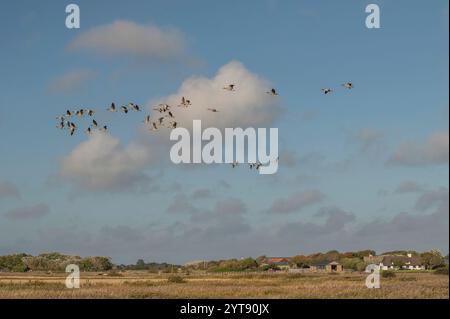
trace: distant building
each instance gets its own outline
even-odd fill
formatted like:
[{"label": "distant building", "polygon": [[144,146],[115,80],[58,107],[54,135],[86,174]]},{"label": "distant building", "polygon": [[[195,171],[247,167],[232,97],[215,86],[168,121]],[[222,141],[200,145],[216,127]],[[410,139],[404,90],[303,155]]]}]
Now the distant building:
[{"label": "distant building", "polygon": [[286,257],[268,257],[263,260],[262,265],[276,266],[281,269],[289,269],[290,267],[290,258]]},{"label": "distant building", "polygon": [[338,273],[343,271],[343,266],[339,263],[335,261],[333,261],[331,262],[317,263],[310,266],[310,271],[317,272],[321,271],[323,272],[334,273]]},{"label": "distant building", "polygon": [[365,257],[364,260],[366,263],[370,263],[374,264],[379,265],[381,270],[393,270],[397,269],[412,270],[425,270],[425,267],[422,262],[420,257],[411,255],[413,254],[408,253],[407,255],[387,255],[373,256]]},{"label": "distant building", "polygon": [[421,258],[416,256],[412,256],[410,253],[406,256],[386,256],[381,260],[380,266],[382,270],[394,269],[398,269],[413,270],[422,270],[426,268],[422,263]]}]

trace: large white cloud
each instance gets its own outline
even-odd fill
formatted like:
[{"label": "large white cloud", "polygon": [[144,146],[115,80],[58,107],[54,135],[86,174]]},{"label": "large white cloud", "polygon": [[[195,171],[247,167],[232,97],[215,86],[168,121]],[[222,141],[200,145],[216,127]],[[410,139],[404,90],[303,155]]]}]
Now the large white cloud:
[{"label": "large white cloud", "polygon": [[[186,79],[176,93],[151,102],[149,106],[151,110],[155,104],[164,103],[171,105],[177,122],[182,126],[188,128],[192,125],[192,120],[197,119],[202,120],[202,127],[212,126],[220,128],[229,127],[255,127],[266,126],[274,121],[281,111],[279,97],[270,96],[266,92],[272,87],[269,81],[251,72],[241,63],[237,61],[231,61],[220,68],[212,78],[201,76],[194,76]],[[186,109],[178,107],[183,96],[191,101],[192,105]],[[235,92],[222,89],[229,84],[236,84]],[[218,113],[209,112],[208,108],[218,109]]]},{"label": "large white cloud", "polygon": [[[193,119],[202,119],[202,127],[211,126],[222,128],[227,127],[254,127],[267,126],[275,120],[280,111],[279,98],[265,94],[271,87],[268,81],[247,70],[241,63],[234,61],[223,66],[213,78],[199,77],[192,77],[184,81],[178,92],[158,101],[173,105],[173,112],[176,120],[180,126],[190,127]],[[134,190],[148,181],[148,177],[144,171],[149,168],[151,164],[162,160],[165,156],[169,159],[169,148],[171,144],[169,137],[170,129],[161,129],[157,134],[142,129],[139,136],[123,147],[118,139],[101,132],[96,132],[90,136],[88,140],[79,144],[69,155],[62,160],[59,174],[61,178],[86,190],[112,191],[123,190]],[[180,101],[182,95],[192,100],[192,105],[188,108],[180,108],[176,106]],[[222,88],[229,83],[235,83],[237,87],[236,91],[230,92]],[[207,110],[208,106],[219,109],[219,113],[213,113]],[[154,110],[153,118],[161,115]]]},{"label": "large white cloud", "polygon": [[100,132],[94,132],[87,141],[81,143],[66,157],[62,161],[59,176],[87,190],[117,190],[129,187],[133,188],[148,180],[148,177],[143,173],[143,169],[150,163],[153,158],[149,148],[140,144],[139,142],[132,142],[126,147],[121,146],[119,140],[106,133]]},{"label": "large white cloud", "polygon": [[172,28],[165,29],[150,25],[140,25],[130,21],[119,20],[107,25],[99,26],[91,29],[77,36],[68,46],[68,50],[84,50],[109,55],[134,55],[134,56],[155,58],[163,60],[180,56],[184,54],[185,50],[184,38],[180,31]]}]

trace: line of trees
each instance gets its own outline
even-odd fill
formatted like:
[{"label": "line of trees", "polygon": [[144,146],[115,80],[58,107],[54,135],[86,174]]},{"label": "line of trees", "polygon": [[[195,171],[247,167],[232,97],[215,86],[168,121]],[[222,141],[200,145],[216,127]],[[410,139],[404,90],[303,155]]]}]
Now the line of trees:
[{"label": "line of trees", "polygon": [[[367,265],[363,258],[370,255],[375,256],[376,252],[372,250],[365,250],[361,251],[340,253],[335,250],[333,250],[326,253],[318,253],[306,256],[302,255],[298,255],[291,258],[291,262],[298,267],[306,267],[312,264],[319,263],[324,263],[333,261],[337,261],[341,263],[345,269],[349,269],[359,271],[363,271]],[[434,249],[429,251],[423,252],[400,250],[384,252],[380,255],[397,255],[406,256],[409,254],[419,258],[426,269],[435,269],[445,267],[448,265],[448,255],[444,257],[438,250]],[[403,264],[395,265],[400,268]]]},{"label": "line of trees", "polygon": [[146,271],[155,273],[160,272],[166,273],[177,272],[179,268],[183,267],[182,266],[173,264],[166,263],[162,263],[150,262],[146,263],[143,259],[138,259],[136,263],[137,264],[127,265],[122,264],[115,266],[119,270],[146,270]]},{"label": "line of trees", "polygon": [[364,257],[368,257],[370,255],[374,255],[377,253],[373,250],[366,250],[353,252],[349,252],[341,253],[336,250],[332,250],[325,253],[317,253],[309,255],[297,255],[291,258],[291,263],[296,266],[300,268],[308,267],[315,264],[322,263],[326,263],[334,261],[338,261],[343,265],[344,269],[350,269],[360,271],[364,270],[367,265],[364,261]]},{"label": "line of trees", "polygon": [[[364,271],[368,264],[363,257],[376,256],[375,250],[365,250],[353,252],[347,252],[341,253],[336,250],[332,250],[325,253],[316,253],[308,255],[296,255],[289,258],[289,263],[291,267],[300,268],[307,268],[315,264],[328,263],[334,261],[341,263],[344,269],[359,271]],[[198,270],[205,270],[211,272],[253,271],[266,271],[271,269],[275,270],[280,269],[275,265],[268,265],[266,262],[267,256],[260,256],[255,259],[251,258],[233,259],[213,261],[203,261],[186,266],[187,269]],[[399,251],[384,252],[382,255],[404,255],[411,254],[414,256],[419,257],[427,269],[436,269],[448,266],[448,255],[444,257],[439,251],[433,250],[421,253],[414,251]]]},{"label": "line of trees", "polygon": [[0,271],[18,272],[37,271],[65,271],[67,265],[71,264],[75,264],[79,266],[81,271],[107,271],[112,269],[114,265],[109,257],[96,256],[92,257],[85,257],[65,255],[55,252],[53,253],[47,253],[34,256],[22,253],[23,254],[17,254],[2,256],[0,256]]},{"label": "line of trees", "polygon": [[[79,266],[81,271],[108,271],[113,269],[118,270],[145,270],[151,272],[176,272],[181,268],[187,271],[192,270],[202,270],[212,272],[249,271],[264,271],[272,269],[279,269],[274,265],[268,265],[266,262],[266,256],[261,256],[254,259],[250,257],[246,258],[221,260],[202,261],[184,266],[166,263],[146,262],[142,259],[131,265],[114,265],[109,257],[96,256],[92,257],[85,257],[66,255],[55,252],[53,253],[47,253],[36,256],[25,254],[16,254],[0,256],[0,271],[16,272],[37,271],[65,271],[66,266],[70,264],[75,264]],[[363,271],[367,265],[363,258],[370,255],[375,256],[376,252],[372,250],[366,250],[341,253],[336,250],[332,250],[325,253],[316,253],[308,255],[296,255],[289,258],[290,267],[305,268],[315,264],[336,261],[340,262],[344,268],[350,270]],[[384,252],[382,255],[401,255],[406,256],[408,253],[420,258],[422,263],[428,269],[436,269],[444,267],[448,267],[448,255],[444,257],[438,250],[433,250],[420,253],[415,251],[399,251]]]}]

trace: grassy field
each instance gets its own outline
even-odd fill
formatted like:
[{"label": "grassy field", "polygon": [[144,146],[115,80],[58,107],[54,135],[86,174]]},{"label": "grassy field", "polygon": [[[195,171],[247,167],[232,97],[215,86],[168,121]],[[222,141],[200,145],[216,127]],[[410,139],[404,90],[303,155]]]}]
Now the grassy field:
[{"label": "grassy field", "polygon": [[0,273],[0,298],[449,298],[449,277],[445,275],[438,275],[430,273],[397,273],[395,278],[381,278],[381,289],[366,289],[365,284],[366,274],[362,273],[320,274],[316,273],[296,274],[245,274],[241,273],[231,274],[194,274],[186,275],[180,274],[181,281],[168,274],[153,274],[145,272],[128,272],[116,274],[104,275],[96,273],[81,273],[81,289],[66,289],[65,284],[66,273],[55,274],[35,273]]}]

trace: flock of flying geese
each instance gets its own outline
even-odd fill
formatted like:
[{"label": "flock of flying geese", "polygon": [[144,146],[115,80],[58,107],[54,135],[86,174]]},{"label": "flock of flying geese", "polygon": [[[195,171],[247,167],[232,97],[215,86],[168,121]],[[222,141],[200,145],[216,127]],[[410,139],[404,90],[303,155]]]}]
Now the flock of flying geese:
[{"label": "flock of flying geese", "polygon": [[[70,135],[73,136],[79,127],[74,123],[73,118],[75,117],[82,118],[86,116],[90,118],[90,124],[84,132],[89,135],[95,130],[108,131],[108,125],[100,125],[94,118],[95,110],[82,108],[74,111],[67,110],[65,114],[57,117],[58,121],[57,129],[67,129]],[[175,118],[171,105],[163,103],[156,106],[152,109],[159,112],[160,116],[153,121],[151,115],[146,115],[143,122],[148,126],[150,131],[155,131],[162,127],[170,128],[172,129],[177,128],[178,124],[175,120]],[[126,114],[130,112],[140,112],[141,108],[139,105],[132,102],[117,108],[114,102],[105,110],[114,113],[120,110],[120,111]],[[184,108],[188,108],[192,105],[191,101],[183,96],[178,107]],[[254,169],[259,170],[263,164],[258,162],[256,163],[248,163],[250,169]],[[232,92],[236,90],[236,84],[229,84],[222,89]],[[275,88],[273,88],[265,93],[274,97],[279,95]],[[326,95],[332,93],[334,89],[328,88],[322,88],[321,91]],[[353,89],[354,87],[351,82],[347,82],[341,85],[347,89]],[[208,111],[215,113],[219,112],[219,110],[215,108],[207,108]],[[234,162],[230,165],[234,168],[238,166],[239,162]]]},{"label": "flock of flying geese", "polygon": [[[72,119],[76,117],[81,118],[86,116],[91,118],[90,124],[85,131],[86,134],[90,134],[95,130],[107,131],[109,126],[105,125],[100,126],[97,120],[94,119],[95,110],[82,108],[74,111],[68,109],[65,114],[57,117],[58,123],[57,128],[62,129],[67,129],[70,135],[74,135],[78,128],[78,126]],[[162,127],[171,128],[176,128],[179,124],[175,121],[175,117],[171,105],[163,103],[152,109],[160,113],[160,116],[153,120],[150,115],[146,115],[143,122],[148,125],[150,131],[155,131]],[[106,110],[113,113],[120,111],[127,115],[130,111],[139,112],[141,111],[140,105],[131,102],[118,108],[113,101],[110,106]],[[187,108],[193,105],[191,101],[183,96],[178,107]],[[236,91],[236,84],[230,84],[222,88],[225,90],[230,91]],[[273,87],[271,90],[265,93],[274,96],[279,95]],[[208,111],[215,113],[219,112],[219,110],[215,108],[207,108]]]}]

